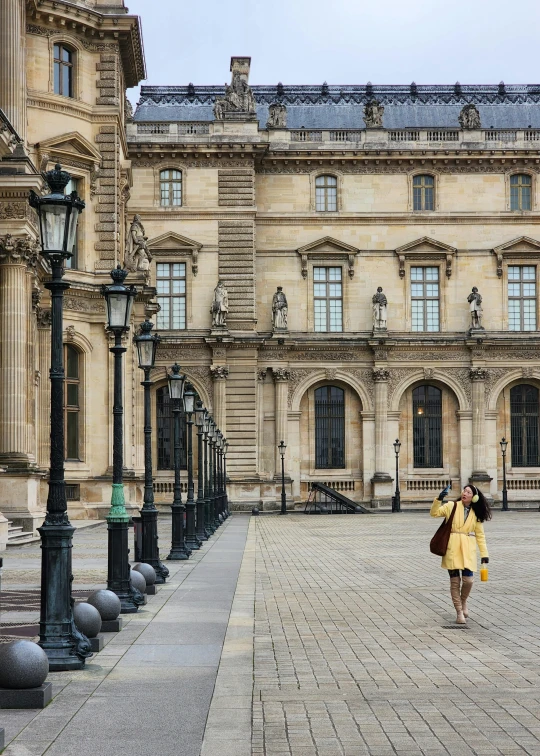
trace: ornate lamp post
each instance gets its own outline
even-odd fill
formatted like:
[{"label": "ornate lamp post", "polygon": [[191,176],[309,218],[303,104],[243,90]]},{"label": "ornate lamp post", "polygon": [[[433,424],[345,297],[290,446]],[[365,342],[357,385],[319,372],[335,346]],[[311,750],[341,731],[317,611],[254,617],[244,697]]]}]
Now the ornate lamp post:
[{"label": "ornate lamp post", "polygon": [[55,169],[44,174],[52,193],[41,197],[31,191],[29,203],[38,212],[41,243],[41,254],[50,265],[52,277],[44,286],[51,291],[51,314],[52,318],[50,379],[51,387],[50,467],[46,516],[42,526],[38,529],[41,537],[42,560],[41,583],[40,637],[39,644],[48,655],[50,671],[74,670],[84,668],[85,660],[91,653],[89,640],[77,630],[74,624],[71,601],[72,557],[72,538],[74,529],[68,519],[64,472],[64,373],[63,350],[63,292],[71,286],[63,280],[65,260],[71,258],[79,214],[86,205],[74,192],[66,196],[63,190],[72,177],[57,164]]},{"label": "ornate lamp post", "polygon": [[174,419],[174,470],[175,474],[174,493],[172,507],[172,537],[171,550],[167,558],[169,560],[187,560],[191,554],[191,550],[186,546],[184,532],[184,518],[185,508],[182,502],[180,476],[180,420],[181,404],[183,400],[186,376],[180,373],[180,367],[175,362],[168,377],[169,385],[169,395],[172,402]]},{"label": "ornate lamp post", "polygon": [[130,573],[128,539],[128,529],[130,518],[125,507],[123,480],[123,413],[122,390],[122,356],[127,350],[122,345],[122,336],[129,330],[132,307],[136,292],[135,286],[125,287],[124,282],[128,272],[119,266],[111,271],[112,285],[107,286],[103,285],[101,291],[106,301],[107,311],[107,329],[114,334],[115,342],[109,351],[114,355],[113,457],[113,475],[111,507],[107,516],[108,540],[108,574],[107,583],[108,589],[116,593],[121,600],[121,613],[134,613],[144,601],[143,595],[131,586]]},{"label": "ornate lamp post", "polygon": [[197,443],[198,463],[197,467],[198,487],[196,506],[196,536],[200,543],[208,539],[205,528],[205,510],[204,487],[204,472],[203,449],[203,433],[205,409],[200,398],[195,403],[195,424],[197,428]]},{"label": "ornate lamp post", "polygon": [[184,410],[186,415],[187,431],[187,461],[188,487],[186,503],[186,527],[185,540],[187,548],[192,550],[200,548],[201,544],[196,535],[195,514],[194,488],[193,469],[193,438],[192,433],[196,394],[191,383],[186,383],[184,393]]},{"label": "ornate lamp post", "polygon": [[226,460],[229,447],[229,442],[224,438],[223,451],[223,478],[224,496],[225,512],[225,516],[228,517],[230,513],[229,512],[229,506],[227,490],[227,483]]},{"label": "ornate lamp post", "polygon": [[393,444],[395,453],[396,463],[396,483],[395,494],[393,498],[392,505],[392,512],[400,512],[401,510],[400,498],[399,477],[399,455],[400,451],[401,443],[397,438]]},{"label": "ornate lamp post", "polygon": [[209,431],[209,469],[210,509],[211,521],[215,531],[219,527],[220,523],[217,513],[217,484],[216,453],[217,428],[212,418],[210,418]]},{"label": "ornate lamp post", "polygon": [[160,338],[157,334],[150,334],[154,324],[147,319],[140,325],[140,333],[134,337],[134,342],[137,348],[139,368],[144,371],[144,380],[141,384],[144,388],[144,455],[145,469],[144,502],[141,510],[142,530],[142,538],[141,561],[150,564],[156,572],[156,583],[164,584],[169,574],[169,570],[160,560],[158,542],[158,529],[157,524],[158,512],[154,503],[151,438],[152,431],[151,422],[151,400],[150,391],[152,383],[150,379],[150,372],[154,367],[157,348]]},{"label": "ornate lamp post", "polygon": [[503,471],[503,478],[502,501],[502,511],[508,511],[507,483],[506,480],[506,452],[508,443],[504,436],[500,442],[501,451],[502,455]]},{"label": "ornate lamp post", "polygon": [[285,456],[286,445],[282,439],[278,446],[278,450],[281,456],[281,477],[282,481],[281,494],[281,506],[280,515],[286,515],[287,513],[285,483],[284,458]]},{"label": "ornate lamp post", "polygon": [[209,468],[209,447],[210,421],[211,419],[207,409],[205,411],[203,420],[204,450],[204,489],[205,511],[205,530],[208,537],[215,532],[211,507],[210,479]]},{"label": "ornate lamp post", "polygon": [[225,519],[224,512],[224,501],[223,478],[223,446],[224,438],[222,433],[219,429],[216,436],[218,436],[216,444],[217,448],[218,487],[218,517],[221,523],[223,523]]}]

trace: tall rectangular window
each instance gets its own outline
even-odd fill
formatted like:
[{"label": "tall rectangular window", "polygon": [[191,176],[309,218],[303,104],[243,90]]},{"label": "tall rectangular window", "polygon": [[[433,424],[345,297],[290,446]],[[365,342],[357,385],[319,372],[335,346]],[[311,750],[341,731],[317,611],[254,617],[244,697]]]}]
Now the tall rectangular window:
[{"label": "tall rectangular window", "polygon": [[156,276],[157,300],[162,310],[157,314],[157,330],[186,329],[186,263],[157,263]]},{"label": "tall rectangular window", "polygon": [[65,97],[73,97],[73,52],[62,44],[54,45],[54,92]]},{"label": "tall rectangular window", "polygon": [[317,176],[315,183],[316,207],[316,211],[321,212],[335,212],[337,209],[337,181],[336,177],[329,175]]},{"label": "tall rectangular window", "polygon": [[413,463],[415,468],[439,468],[443,466],[442,449],[442,391],[436,387],[429,385],[422,385],[413,390],[412,394],[413,404]]},{"label": "tall rectangular window", "polygon": [[530,176],[526,174],[515,174],[510,177],[510,210],[531,210],[531,197],[532,181]]},{"label": "tall rectangular window", "polygon": [[[65,265],[66,269],[78,269],[78,225],[77,227],[74,243],[72,250],[72,257],[66,260]],[[75,190],[79,196],[78,179],[71,178],[65,188],[65,195],[71,194]],[[78,224],[80,224],[82,215],[79,215]]]},{"label": "tall rectangular window", "polygon": [[535,467],[540,464],[539,451],[539,391],[535,386],[524,384],[518,384],[510,389],[511,445],[512,467]]},{"label": "tall rectangular window", "polygon": [[324,386],[315,390],[315,443],[316,469],[345,468],[345,417],[344,390],[335,386]]},{"label": "tall rectangular window", "polygon": [[65,345],[64,350],[65,375],[64,390],[65,454],[65,459],[72,460],[79,460],[80,414],[80,403],[81,399],[80,394],[81,385],[80,376],[80,364],[79,353],[72,345]]},{"label": "tall rectangular window", "polygon": [[314,267],[314,313],[315,331],[328,332],[339,332],[343,331],[342,322],[342,267]]},{"label": "tall rectangular window", "polygon": [[412,331],[434,332],[440,330],[439,307],[439,267],[411,267],[411,297],[412,319]]},{"label": "tall rectangular window", "polygon": [[537,327],[536,275],[536,266],[508,266],[508,317],[509,331],[534,331]]},{"label": "tall rectangular window", "polygon": [[429,175],[418,175],[413,177],[413,207],[414,211],[434,210],[434,178]]}]

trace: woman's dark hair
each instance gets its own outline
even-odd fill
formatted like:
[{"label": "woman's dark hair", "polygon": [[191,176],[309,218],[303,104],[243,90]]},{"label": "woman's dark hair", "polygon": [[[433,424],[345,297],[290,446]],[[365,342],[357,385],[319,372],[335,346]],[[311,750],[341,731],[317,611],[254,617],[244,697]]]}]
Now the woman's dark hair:
[{"label": "woman's dark hair", "polygon": [[466,487],[470,488],[473,494],[478,496],[478,502],[471,502],[471,506],[475,514],[478,521],[482,522],[490,520],[492,518],[492,514],[490,506],[483,493],[479,489],[469,483]]}]

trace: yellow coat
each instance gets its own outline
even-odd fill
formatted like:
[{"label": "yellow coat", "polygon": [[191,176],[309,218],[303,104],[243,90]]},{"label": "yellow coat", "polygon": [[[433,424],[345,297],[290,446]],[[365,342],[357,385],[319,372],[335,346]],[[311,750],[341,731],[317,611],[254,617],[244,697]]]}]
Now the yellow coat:
[{"label": "yellow coat", "polygon": [[[477,518],[471,506],[466,522],[464,519],[464,507],[461,501],[458,501],[452,525],[452,529],[446,554],[442,559],[441,567],[448,570],[459,569],[468,569],[474,572],[477,568],[477,555],[476,546],[478,545],[481,557],[489,557],[488,553],[483,525]],[[443,503],[436,498],[433,502],[430,512],[432,517],[443,517],[449,519],[455,502],[450,501]]]}]

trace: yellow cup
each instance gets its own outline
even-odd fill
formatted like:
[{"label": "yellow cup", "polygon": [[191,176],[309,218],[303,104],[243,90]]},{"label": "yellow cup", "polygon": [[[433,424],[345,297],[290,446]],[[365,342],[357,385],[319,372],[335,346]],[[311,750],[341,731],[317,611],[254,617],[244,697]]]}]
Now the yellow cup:
[{"label": "yellow cup", "polygon": [[480,570],[480,576],[481,582],[485,582],[488,581],[488,570],[487,566],[482,566]]}]

